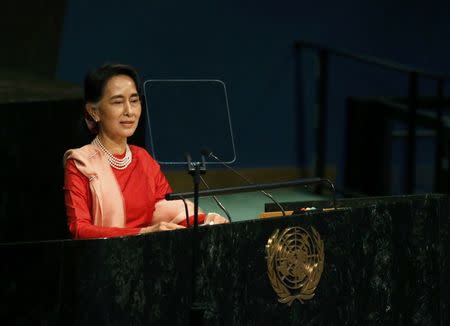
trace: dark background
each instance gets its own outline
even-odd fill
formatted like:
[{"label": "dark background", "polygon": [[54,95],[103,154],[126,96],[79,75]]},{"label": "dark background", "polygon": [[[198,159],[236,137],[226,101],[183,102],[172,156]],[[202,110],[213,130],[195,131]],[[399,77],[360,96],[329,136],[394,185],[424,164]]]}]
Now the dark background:
[{"label": "dark background", "polygon": [[[29,214],[44,214],[35,208],[52,207],[63,216],[62,203],[52,204],[52,199],[60,198],[62,186],[60,164],[50,164],[52,173],[41,171],[23,172],[37,164],[37,157],[41,155],[51,162],[59,159],[66,148],[81,144],[79,117],[82,107],[80,85],[86,70],[107,62],[120,62],[133,65],[141,72],[142,79],[175,78],[193,78],[220,79],[226,83],[235,139],[238,168],[283,170],[298,169],[305,175],[311,175],[316,157],[315,142],[317,57],[306,50],[301,57],[302,69],[300,79],[303,95],[300,107],[296,101],[296,69],[293,43],[299,40],[311,41],[333,48],[339,48],[447,75],[450,70],[448,34],[450,30],[448,18],[450,4],[436,1],[353,1],[205,1],[116,1],[58,0],[26,1],[4,1],[1,12],[2,48],[0,52],[0,94],[4,125],[2,131],[1,150],[10,161],[3,162],[1,216],[19,229]],[[333,58],[330,63],[328,132],[326,154],[327,173],[342,187],[343,181],[346,124],[345,119],[347,97],[384,95],[403,96],[408,93],[405,75],[364,65],[340,58]],[[416,192],[431,191],[434,141],[426,135],[418,138]],[[392,145],[393,159],[392,193],[401,193],[404,138],[400,135]],[[431,93],[433,85],[427,81],[420,81],[419,88],[423,95]],[[8,204],[17,193],[16,185],[21,190],[20,201]],[[192,123],[203,124],[205,120],[193,118]],[[35,194],[48,193],[45,201]],[[12,211],[19,211],[18,205],[22,211],[13,218]],[[28,201],[29,196],[35,197],[36,202]],[[30,189],[28,195],[23,193],[24,188]],[[62,100],[60,107],[53,105]],[[398,131],[405,127],[399,124]]]},{"label": "dark background", "polygon": [[[282,166],[311,164],[314,159],[314,140],[311,131],[314,124],[314,107],[307,95],[304,112],[296,112],[294,104],[294,57],[292,49],[294,40],[309,40],[329,47],[342,48],[362,54],[378,57],[440,73],[448,73],[450,69],[448,36],[450,27],[447,17],[450,5],[431,1],[426,4],[420,1],[265,1],[197,1],[193,2],[173,1],[75,1],[67,1],[56,76],[65,81],[80,82],[87,68],[109,61],[127,62],[137,67],[144,78],[215,78],[223,80],[228,86],[230,105],[236,135],[238,158],[237,164],[245,166]],[[405,95],[407,88],[398,75],[337,59],[331,63],[330,100],[329,164],[337,165],[342,157],[344,120],[344,95]],[[305,84],[314,84],[314,62],[310,61],[311,72],[305,71]],[[300,163],[297,158],[298,142],[305,154]],[[305,138],[296,139],[298,128],[305,129]],[[295,124],[298,113],[304,116],[302,125]]]}]

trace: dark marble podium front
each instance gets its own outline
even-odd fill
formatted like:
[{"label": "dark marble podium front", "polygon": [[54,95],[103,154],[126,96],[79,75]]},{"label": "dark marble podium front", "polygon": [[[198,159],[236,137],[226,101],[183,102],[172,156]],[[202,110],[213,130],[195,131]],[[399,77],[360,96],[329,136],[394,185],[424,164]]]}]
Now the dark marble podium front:
[{"label": "dark marble podium front", "polygon": [[[448,256],[450,248],[449,207],[448,197],[441,195],[424,195],[399,197],[341,200],[337,203],[343,209],[332,212],[312,212],[297,216],[248,221],[200,228],[198,232],[200,246],[196,273],[195,296],[204,309],[204,325],[361,325],[448,325],[450,285]],[[188,325],[191,301],[192,253],[193,230],[178,230],[133,237],[77,241],[58,241],[0,244],[2,263],[0,270],[0,318],[2,325],[15,324],[66,325],[146,325],[151,324]],[[291,226],[313,226],[320,234],[325,245],[325,262],[322,277],[313,299],[302,304],[297,300],[290,306],[280,304],[267,275],[265,246],[273,231]]]}]

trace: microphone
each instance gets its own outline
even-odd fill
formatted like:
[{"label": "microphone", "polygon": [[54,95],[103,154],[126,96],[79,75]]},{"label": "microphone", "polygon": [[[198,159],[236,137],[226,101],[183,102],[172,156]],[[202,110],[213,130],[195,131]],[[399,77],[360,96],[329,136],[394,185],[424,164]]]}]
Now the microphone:
[{"label": "microphone", "polygon": [[[202,148],[201,151],[202,156],[210,157],[212,158],[223,165],[237,175],[242,179],[247,182],[247,184],[251,185],[254,183],[253,182],[243,175],[227,164],[221,161],[217,156],[213,154],[213,152],[206,148]],[[280,203],[270,194],[263,190],[259,191],[267,197],[280,208],[281,211],[283,216],[286,216],[286,213],[284,209]]]},{"label": "microphone", "polygon": [[189,152],[185,152],[184,154],[186,161],[189,173],[190,172],[195,170],[195,167],[193,163],[192,164],[192,159],[190,154]]}]

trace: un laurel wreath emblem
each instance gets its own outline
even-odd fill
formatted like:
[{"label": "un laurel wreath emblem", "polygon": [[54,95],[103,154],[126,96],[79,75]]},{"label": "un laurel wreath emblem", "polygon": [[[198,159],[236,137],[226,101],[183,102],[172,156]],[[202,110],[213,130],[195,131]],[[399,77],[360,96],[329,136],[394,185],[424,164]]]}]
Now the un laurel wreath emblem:
[{"label": "un laurel wreath emblem", "polygon": [[273,288],[279,297],[278,301],[289,306],[297,299],[302,303],[314,297],[314,292],[320,280],[323,269],[324,261],[324,245],[318,232],[312,227],[310,232],[303,228],[299,227],[291,227],[282,231],[276,230],[269,239],[266,245],[268,276],[271,282]]}]

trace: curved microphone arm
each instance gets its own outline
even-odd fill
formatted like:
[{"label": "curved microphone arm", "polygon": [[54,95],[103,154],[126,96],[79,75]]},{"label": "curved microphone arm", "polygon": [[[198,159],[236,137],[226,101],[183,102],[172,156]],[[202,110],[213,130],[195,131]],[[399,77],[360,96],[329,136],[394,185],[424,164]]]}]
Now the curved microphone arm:
[{"label": "curved microphone arm", "polygon": [[[242,174],[240,173],[232,167],[222,161],[212,152],[206,148],[201,149],[202,157],[203,157],[207,156],[212,158],[230,170],[235,174],[245,181],[246,181],[248,185],[255,184]],[[281,204],[270,194],[263,190],[259,191],[268,198],[274,203],[276,204],[281,211],[283,216],[287,216],[285,210]]]},{"label": "curved microphone arm", "polygon": [[[212,196],[212,197],[221,210],[224,212],[230,222],[232,222],[232,219],[229,212],[228,211],[215,195]],[[209,185],[206,183],[205,179],[201,176],[200,175],[200,179],[204,185],[207,189],[210,189]]]}]

